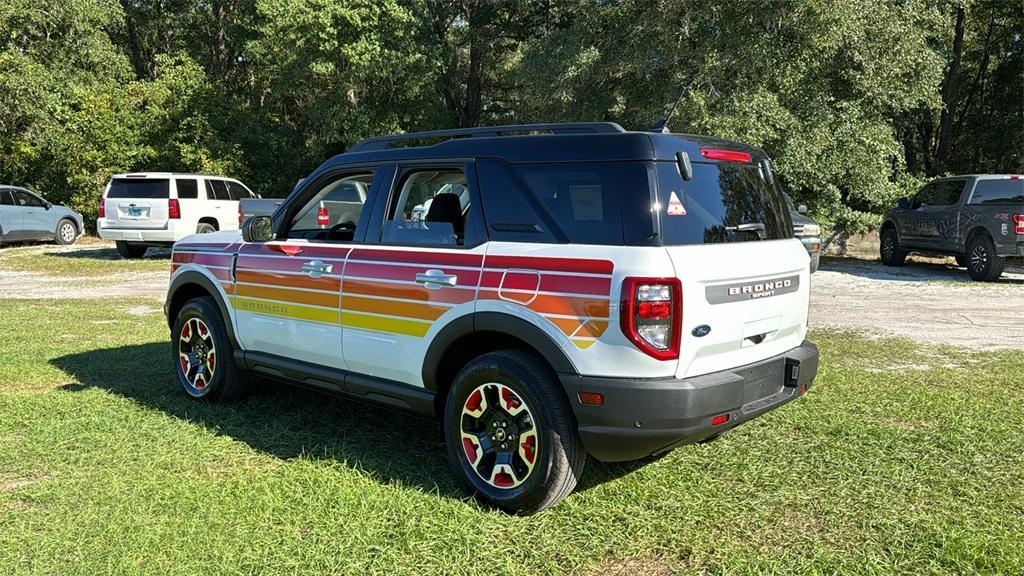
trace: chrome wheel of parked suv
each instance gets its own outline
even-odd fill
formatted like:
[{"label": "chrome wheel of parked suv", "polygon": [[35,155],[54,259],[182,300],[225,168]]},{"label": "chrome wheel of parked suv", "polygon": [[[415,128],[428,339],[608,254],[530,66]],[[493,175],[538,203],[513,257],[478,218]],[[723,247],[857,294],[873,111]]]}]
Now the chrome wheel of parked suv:
[{"label": "chrome wheel of parked suv", "polygon": [[967,264],[968,272],[971,278],[978,281],[996,281],[1001,275],[1005,265],[1005,260],[996,255],[995,247],[991,239],[986,234],[978,234],[969,241],[967,254],[968,260]]},{"label": "chrome wheel of parked suv", "polygon": [[486,503],[520,514],[531,514],[555,504],[571,492],[582,472],[586,461],[586,454],[577,433],[571,410],[550,368],[538,357],[522,351],[506,350],[483,355],[472,361],[458,374],[446,401],[444,426],[449,456],[458,479]]}]

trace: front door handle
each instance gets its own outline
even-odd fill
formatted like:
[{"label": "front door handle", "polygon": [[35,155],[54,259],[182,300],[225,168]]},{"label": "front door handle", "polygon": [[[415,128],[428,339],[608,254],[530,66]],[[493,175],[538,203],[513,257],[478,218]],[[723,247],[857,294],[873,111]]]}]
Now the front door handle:
[{"label": "front door handle", "polygon": [[445,285],[452,286],[456,286],[457,282],[457,276],[453,274],[445,274],[444,271],[436,269],[430,269],[423,273],[417,273],[414,280],[418,283],[427,285],[428,287]]},{"label": "front door handle", "polygon": [[320,278],[325,274],[331,274],[333,271],[333,265],[324,263],[323,261],[315,260],[302,264],[302,271],[314,279]]}]

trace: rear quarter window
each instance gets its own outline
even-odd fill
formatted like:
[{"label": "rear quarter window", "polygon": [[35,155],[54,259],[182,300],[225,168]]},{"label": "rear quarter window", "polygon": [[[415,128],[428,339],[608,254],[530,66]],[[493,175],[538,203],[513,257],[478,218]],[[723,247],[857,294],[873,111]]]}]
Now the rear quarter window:
[{"label": "rear quarter window", "polygon": [[111,182],[107,197],[115,199],[122,198],[145,199],[157,199],[169,197],[169,180],[165,179],[150,179],[115,179]]},{"label": "rear quarter window", "polygon": [[784,239],[792,236],[792,225],[780,192],[765,182],[757,165],[727,162],[713,163],[693,163],[693,179],[684,181],[675,162],[657,162],[659,205],[663,243],[667,245],[689,245]]},{"label": "rear quarter window", "polygon": [[198,198],[198,182],[194,179],[176,179],[176,187],[177,197],[180,199],[194,199]]},{"label": "rear quarter window", "polygon": [[970,203],[975,204],[1013,204],[1020,205],[1024,204],[1024,179],[985,179],[977,181]]}]

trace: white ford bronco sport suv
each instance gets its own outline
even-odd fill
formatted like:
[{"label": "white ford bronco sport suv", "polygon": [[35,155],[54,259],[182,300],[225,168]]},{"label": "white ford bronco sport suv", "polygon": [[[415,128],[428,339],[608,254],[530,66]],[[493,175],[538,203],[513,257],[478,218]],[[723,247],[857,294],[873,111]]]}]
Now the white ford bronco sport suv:
[{"label": "white ford bronco sport suv", "polygon": [[[633,460],[714,437],[804,394],[817,374],[818,351],[805,340],[809,289],[808,253],[797,239],[767,157],[758,149],[715,138],[627,131],[614,123],[511,126],[421,133],[368,139],[319,166],[272,214],[250,217],[240,233],[218,233],[192,237],[175,244],[166,305],[175,369],[182,388],[193,397],[226,402],[243,396],[251,373],[440,419],[455,476],[484,501],[523,515],[551,506],[572,492],[589,456],[606,461]],[[366,189],[364,204],[343,219],[320,202],[343,186]]]},{"label": "white ford bronco sport suv", "polygon": [[155,173],[116,174],[108,184],[99,202],[97,229],[100,238],[116,241],[117,250],[124,258],[141,258],[149,246],[168,246],[187,236],[224,230],[237,230],[239,225],[239,199],[255,197],[247,187],[235,179],[195,174]]}]

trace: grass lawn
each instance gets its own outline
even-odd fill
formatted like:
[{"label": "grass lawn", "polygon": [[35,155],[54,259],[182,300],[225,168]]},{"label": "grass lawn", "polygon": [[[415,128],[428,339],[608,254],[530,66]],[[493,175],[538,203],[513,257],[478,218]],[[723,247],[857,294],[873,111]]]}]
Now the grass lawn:
[{"label": "grass lawn", "polygon": [[1024,358],[1019,350],[990,353],[918,347],[905,341],[867,339],[838,333],[813,334],[824,355],[817,385],[804,398],[743,427],[713,444],[683,448],[643,466],[590,464],[577,492],[552,510],[525,519],[483,509],[455,489],[435,425],[345,401],[266,384],[245,402],[231,406],[206,405],[186,399],[173,380],[162,314],[138,312],[154,301],[25,301],[0,299],[0,574],[135,574],[319,573],[382,574],[746,574],[1011,574],[1024,567]]},{"label": "grass lawn", "polygon": [[51,244],[23,244],[0,247],[0,267],[16,270],[64,276],[107,276],[119,273],[155,272],[170,272],[169,250],[150,249],[144,258],[133,260],[123,259],[117,252],[112,242],[107,242],[91,239],[87,239],[68,247]]}]

